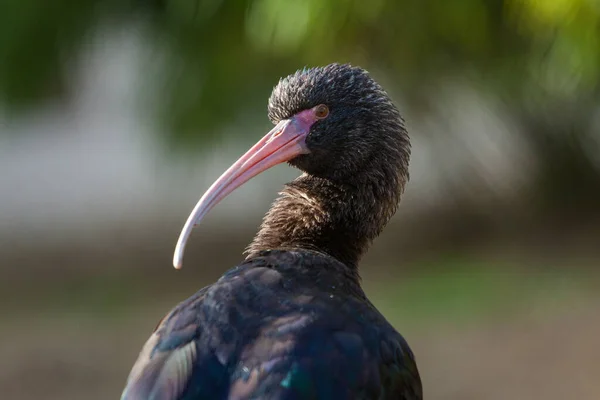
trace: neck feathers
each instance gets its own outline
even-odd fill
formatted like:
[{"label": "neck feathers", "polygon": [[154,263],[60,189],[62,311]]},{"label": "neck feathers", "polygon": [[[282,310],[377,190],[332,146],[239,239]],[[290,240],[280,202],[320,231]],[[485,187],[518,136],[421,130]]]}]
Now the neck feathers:
[{"label": "neck feathers", "polygon": [[356,269],[359,261],[368,248],[373,239],[377,237],[396,210],[406,179],[406,175],[399,175],[395,168],[391,170],[383,170],[375,177],[361,179],[359,176],[352,182],[341,183],[304,174],[292,182],[287,184],[266,215],[258,233],[246,251],[249,259],[263,250],[293,248],[309,249],[326,253],[334,257],[352,269]]}]

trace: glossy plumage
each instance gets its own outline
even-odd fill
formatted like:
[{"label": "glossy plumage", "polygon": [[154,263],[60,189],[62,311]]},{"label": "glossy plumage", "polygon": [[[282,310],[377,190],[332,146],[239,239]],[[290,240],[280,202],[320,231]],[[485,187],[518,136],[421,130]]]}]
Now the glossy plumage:
[{"label": "glossy plumage", "polygon": [[215,284],[203,289],[177,307],[160,323],[134,367],[123,399],[166,400],[171,399],[421,399],[421,387],[413,355],[405,341],[387,322],[367,299],[353,273],[345,266],[329,256],[306,250],[265,252],[229,271]]},{"label": "glossy plumage", "polygon": [[327,104],[331,113],[327,119],[313,122],[304,141],[309,151],[290,160],[290,164],[303,170],[304,174],[286,186],[265,217],[259,232],[248,249],[246,261],[226,273],[214,284],[204,288],[176,307],[161,321],[143,349],[129,376],[122,400],[284,399],[305,400],[311,399],[422,400],[421,382],[413,354],[405,341],[368,300],[360,285],[357,262],[394,213],[408,177],[409,140],[400,115],[385,92],[362,69],[344,65],[333,64],[326,67],[300,71],[282,80],[275,88],[269,102],[269,115],[275,124],[298,115],[307,116],[317,104]]}]

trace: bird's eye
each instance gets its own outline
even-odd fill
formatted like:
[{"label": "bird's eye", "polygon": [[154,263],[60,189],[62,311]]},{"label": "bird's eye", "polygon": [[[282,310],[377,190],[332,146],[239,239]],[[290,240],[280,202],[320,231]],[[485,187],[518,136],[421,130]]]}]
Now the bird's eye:
[{"label": "bird's eye", "polygon": [[322,119],[326,118],[329,114],[329,109],[326,105],[322,104],[315,107],[315,115],[317,119]]}]

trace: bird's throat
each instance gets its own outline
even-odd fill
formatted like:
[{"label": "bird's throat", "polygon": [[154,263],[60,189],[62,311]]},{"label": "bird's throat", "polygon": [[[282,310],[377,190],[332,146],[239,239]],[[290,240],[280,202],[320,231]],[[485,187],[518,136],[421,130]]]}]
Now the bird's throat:
[{"label": "bird's throat", "polygon": [[320,251],[334,257],[349,267],[355,270],[361,257],[367,250],[371,242],[381,231],[395,211],[399,198],[399,192],[396,187],[379,197],[368,182],[335,183],[328,180],[311,176],[305,174],[285,186],[280,196],[273,204],[264,219],[259,231],[247,250],[248,258],[253,257],[263,250],[284,249],[304,249]]}]

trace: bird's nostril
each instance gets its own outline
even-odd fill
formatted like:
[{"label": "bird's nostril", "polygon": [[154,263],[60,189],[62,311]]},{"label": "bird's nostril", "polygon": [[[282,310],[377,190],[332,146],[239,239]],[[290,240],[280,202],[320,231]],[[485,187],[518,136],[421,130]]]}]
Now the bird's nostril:
[{"label": "bird's nostril", "polygon": [[279,137],[283,133],[283,129],[280,129],[275,132],[268,138],[267,143],[271,143],[271,142]]}]

